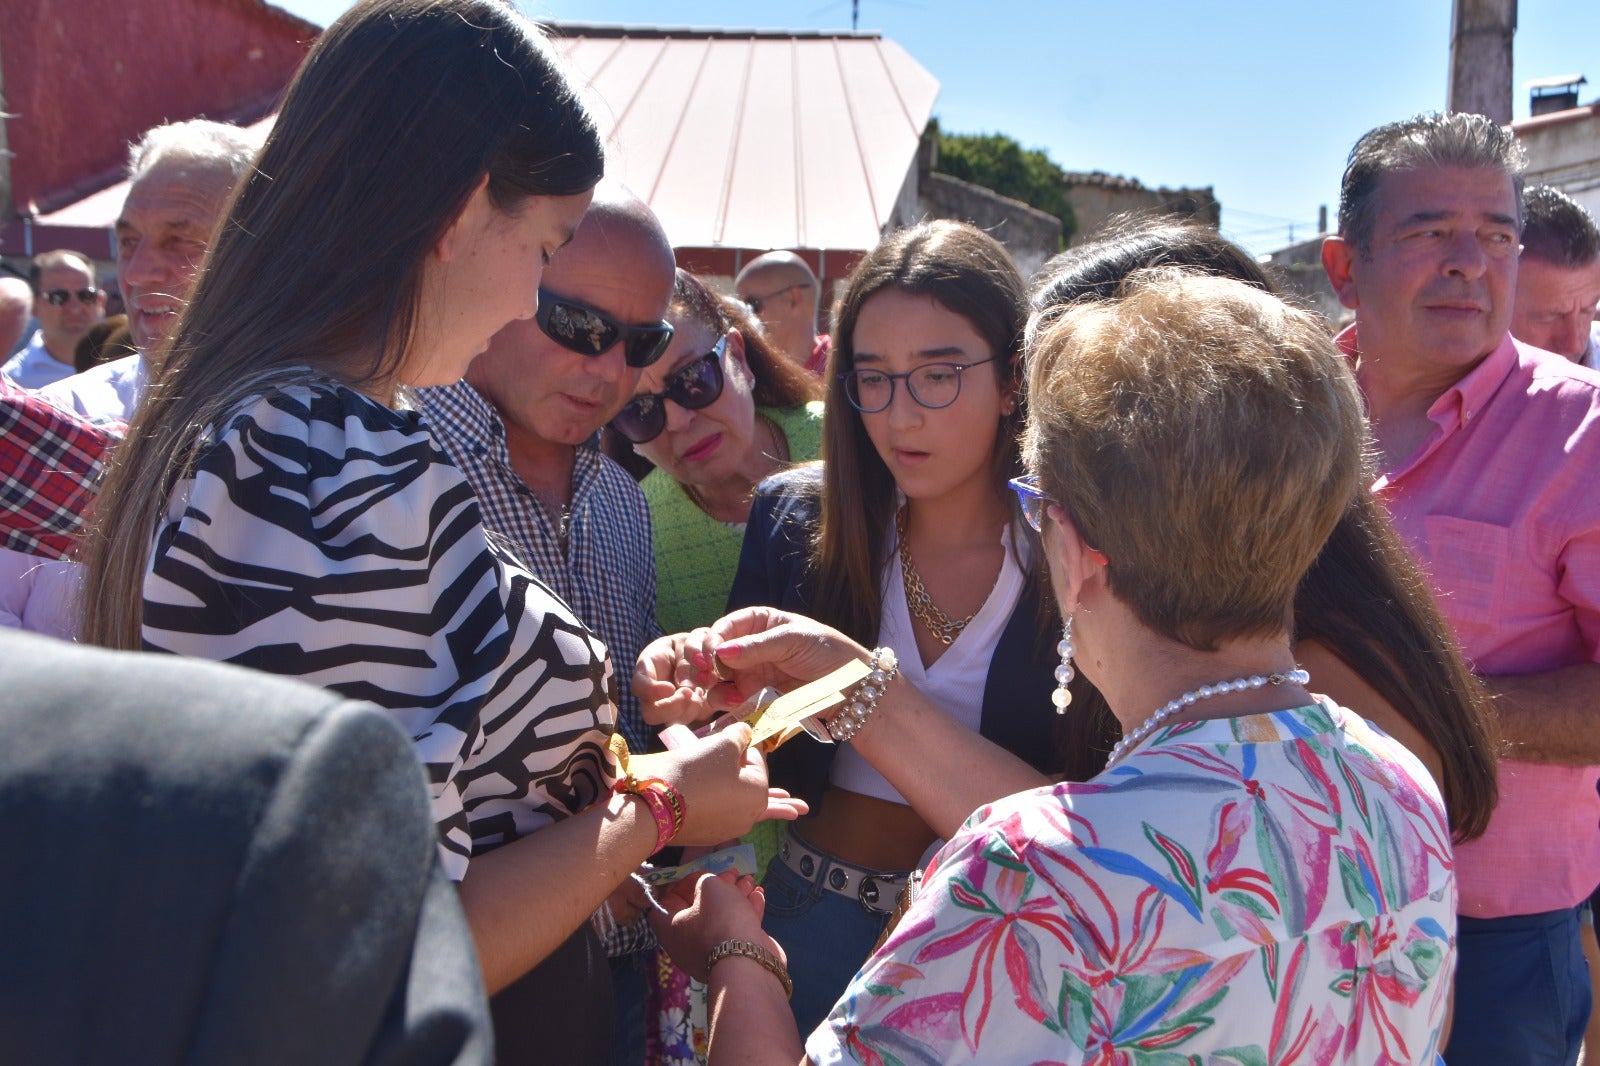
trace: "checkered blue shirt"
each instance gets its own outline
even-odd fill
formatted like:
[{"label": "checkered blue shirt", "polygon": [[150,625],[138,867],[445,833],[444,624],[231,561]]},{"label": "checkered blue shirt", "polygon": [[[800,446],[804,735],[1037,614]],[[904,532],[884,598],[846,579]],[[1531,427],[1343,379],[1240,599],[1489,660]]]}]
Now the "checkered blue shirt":
[{"label": "checkered blue shirt", "polygon": [[656,747],[653,731],[644,725],[631,687],[632,670],[643,647],[661,634],[656,619],[656,582],[649,513],[642,491],[624,470],[593,447],[579,447],[574,467],[565,556],[557,524],[512,466],[503,423],[492,405],[467,383],[418,389],[418,399],[432,433],[477,493],[486,527],[508,539],[536,575],[557,592],[608,647],[619,684],[619,726],[631,749],[640,753]]}]

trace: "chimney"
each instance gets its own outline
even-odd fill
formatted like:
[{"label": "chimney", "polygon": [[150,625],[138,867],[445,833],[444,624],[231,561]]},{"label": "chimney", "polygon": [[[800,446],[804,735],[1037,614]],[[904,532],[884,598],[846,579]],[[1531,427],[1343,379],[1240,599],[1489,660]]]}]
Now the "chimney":
[{"label": "chimney", "polygon": [[1448,109],[1453,112],[1481,114],[1504,126],[1511,122],[1513,87],[1512,75],[1513,39],[1516,26],[1517,0],[1454,0],[1451,33]]},{"label": "chimney", "polygon": [[1578,104],[1579,87],[1588,81],[1583,75],[1571,74],[1538,79],[1529,82],[1530,98],[1530,116],[1536,116],[1576,108]]}]

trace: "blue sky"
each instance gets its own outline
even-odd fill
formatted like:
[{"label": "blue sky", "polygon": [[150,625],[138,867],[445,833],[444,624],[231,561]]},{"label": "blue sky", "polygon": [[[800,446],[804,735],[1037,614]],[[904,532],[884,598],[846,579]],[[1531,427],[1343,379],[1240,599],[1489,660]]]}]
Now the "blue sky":
[{"label": "blue sky", "polygon": [[[1139,178],[1148,185],[1213,186],[1223,206],[1223,232],[1261,253],[1313,233],[1320,203],[1336,212],[1338,181],[1348,148],[1361,133],[1385,121],[1444,106],[1448,73],[1450,0],[1341,0],[1337,3],[1170,0],[1032,0],[993,0],[980,4],[939,0],[860,0],[860,28],[878,30],[907,49],[942,82],[936,114],[946,131],[1006,133],[1073,170],[1100,170]],[[852,0],[800,0],[787,4],[719,0],[523,0],[518,6],[533,17],[577,21],[728,27],[849,28]],[[1582,103],[1600,98],[1600,3],[1595,0],[1522,0],[1515,46],[1515,115],[1527,114],[1526,80],[1557,74],[1584,73],[1596,84],[1583,86]],[[346,0],[274,0],[281,6],[324,26],[349,6]]]}]

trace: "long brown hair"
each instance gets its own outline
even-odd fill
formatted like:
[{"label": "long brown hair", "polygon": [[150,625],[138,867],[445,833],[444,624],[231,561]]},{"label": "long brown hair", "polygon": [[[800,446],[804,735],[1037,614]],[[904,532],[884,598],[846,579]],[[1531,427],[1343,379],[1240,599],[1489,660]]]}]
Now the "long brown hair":
[{"label": "long brown hair", "polygon": [[1482,683],[1470,672],[1417,562],[1394,529],[1382,505],[1364,488],[1338,523],[1298,590],[1294,610],[1297,640],[1315,640],[1324,645],[1400,712],[1437,752],[1442,764],[1441,790],[1455,840],[1460,843],[1485,833],[1498,797],[1496,770],[1497,730]]},{"label": "long brown hair", "polygon": [[[886,288],[930,298],[968,321],[996,357],[991,365],[1003,391],[1016,381],[1026,315],[1026,285],[1011,258],[998,241],[968,223],[936,219],[889,235],[860,261],[851,274],[836,309],[826,374],[827,412],[823,433],[823,475],[820,481],[819,521],[809,564],[815,580],[815,616],[867,645],[877,641],[881,618],[881,575],[889,557],[889,532],[896,500],[894,478],[871,442],[862,419],[846,396],[841,375],[854,367],[854,331],[861,309],[868,299]],[[1012,414],[1001,416],[993,462],[994,483],[1003,491],[1006,480],[1022,471],[1018,439],[1025,412],[1021,402]]]},{"label": "long brown hair", "polygon": [[240,184],[210,247],[157,379],[148,390],[103,488],[86,546],[85,639],[111,647],[138,648],[142,636],[142,588],[154,531],[174,485],[187,473],[202,435],[242,401],[268,387],[320,376],[356,385],[393,379],[413,339],[427,256],[484,176],[493,206],[512,214],[531,196],[578,194],[595,186],[603,171],[603,151],[596,131],[536,28],[504,4],[489,0],[364,0],[324,31],[297,73],[253,173]]},{"label": "long brown hair", "polygon": [[[1441,790],[1457,842],[1482,836],[1498,798],[1495,765],[1498,735],[1483,686],[1467,667],[1421,571],[1369,489],[1370,471],[1297,589],[1293,608],[1295,640],[1317,640],[1378,692],[1438,753],[1442,766]],[[1116,298],[1118,288],[1134,271],[1160,264],[1238,280],[1270,292],[1275,286],[1247,254],[1211,230],[1163,217],[1124,219],[1095,240],[1048,263],[1036,281],[1032,301],[1035,322],[1050,320],[1066,307],[1083,300]],[[1074,700],[1060,754],[1066,779],[1083,781],[1099,773],[1122,730],[1100,693],[1081,675],[1073,684]]]}]

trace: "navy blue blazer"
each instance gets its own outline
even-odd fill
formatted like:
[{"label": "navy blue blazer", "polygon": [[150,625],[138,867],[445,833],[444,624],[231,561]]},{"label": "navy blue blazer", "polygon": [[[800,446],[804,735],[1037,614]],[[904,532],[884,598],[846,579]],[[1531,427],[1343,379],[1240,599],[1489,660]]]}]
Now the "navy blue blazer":
[{"label": "navy blue blazer", "polygon": [[[1039,589],[1030,582],[1015,608],[993,652],[984,690],[979,733],[1052,777],[1059,774],[1060,721],[1051,700],[1057,658],[1054,638],[1038,633]],[[762,482],[755,496],[727,609],[731,611],[750,606],[767,606],[810,615],[808,560],[816,522],[820,467],[807,465],[782,472]],[[771,782],[816,805],[826,787],[836,747],[799,736],[768,756]]]}]

